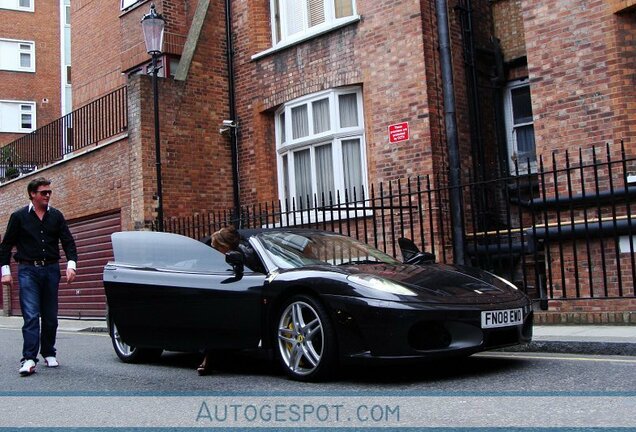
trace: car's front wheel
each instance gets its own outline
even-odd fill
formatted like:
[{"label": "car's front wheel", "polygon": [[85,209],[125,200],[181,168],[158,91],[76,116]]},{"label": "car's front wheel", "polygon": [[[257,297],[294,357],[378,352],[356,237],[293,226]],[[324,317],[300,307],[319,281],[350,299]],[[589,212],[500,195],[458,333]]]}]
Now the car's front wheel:
[{"label": "car's front wheel", "polygon": [[317,300],[312,297],[304,295],[298,295],[289,299],[281,309],[276,332],[278,357],[284,370],[291,378],[302,381],[317,381],[326,379],[332,374],[337,361],[337,345],[333,326],[325,309]]},{"label": "car's front wheel", "polygon": [[122,339],[116,325],[111,319],[109,323],[109,331],[114,349],[118,357],[125,363],[139,363],[153,361],[158,359],[163,351],[162,349],[140,348],[129,345]]}]

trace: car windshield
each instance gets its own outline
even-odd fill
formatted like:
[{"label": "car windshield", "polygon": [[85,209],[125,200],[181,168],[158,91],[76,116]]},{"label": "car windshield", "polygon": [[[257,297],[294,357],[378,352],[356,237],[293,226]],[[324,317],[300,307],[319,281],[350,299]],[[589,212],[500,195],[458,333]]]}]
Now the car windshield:
[{"label": "car windshield", "polygon": [[314,265],[331,265],[335,266],[376,263],[399,264],[397,260],[382,252],[366,244],[351,238],[334,233],[310,231],[304,232],[293,232],[278,231],[258,234],[258,238],[268,252],[271,259],[278,268],[296,268]]}]

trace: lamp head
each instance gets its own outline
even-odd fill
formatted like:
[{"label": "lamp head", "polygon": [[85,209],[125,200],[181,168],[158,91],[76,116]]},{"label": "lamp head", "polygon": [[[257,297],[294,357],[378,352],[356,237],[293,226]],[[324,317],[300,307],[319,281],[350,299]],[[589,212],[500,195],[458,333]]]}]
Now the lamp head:
[{"label": "lamp head", "polygon": [[144,15],[141,21],[147,52],[151,55],[158,55],[162,53],[163,47],[163,38],[165,25],[165,21],[161,14],[157,14],[154,3],[153,3],[148,14]]}]

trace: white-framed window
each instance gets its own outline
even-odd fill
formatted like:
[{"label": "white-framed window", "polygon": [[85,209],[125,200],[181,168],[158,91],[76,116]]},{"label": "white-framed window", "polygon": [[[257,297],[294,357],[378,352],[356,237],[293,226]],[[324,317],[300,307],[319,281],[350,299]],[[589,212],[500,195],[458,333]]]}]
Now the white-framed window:
[{"label": "white-framed window", "polygon": [[528,79],[511,81],[506,87],[504,97],[505,120],[510,172],[514,175],[516,171],[515,160],[518,165],[518,170],[520,174],[527,174],[529,166],[531,172],[536,172],[536,151],[533,118],[530,89]]},{"label": "white-framed window", "polygon": [[278,165],[279,195],[288,210],[294,209],[299,210],[314,207],[314,197],[319,205],[329,202],[330,197],[335,204],[339,192],[341,204],[345,201],[345,190],[351,201],[355,190],[357,200],[361,198],[363,189],[367,194],[367,179],[366,150],[363,119],[362,92],[359,87],[349,87],[320,92],[294,100],[285,104],[276,112],[275,119]]},{"label": "white-framed window", "polygon": [[126,9],[131,6],[141,1],[142,0],[120,0],[120,9],[122,10]]},{"label": "white-framed window", "polygon": [[272,39],[275,45],[309,37],[348,21],[357,16],[355,4],[355,0],[270,0],[271,4]]},{"label": "white-framed window", "polygon": [[35,72],[35,43],[32,41],[25,41],[5,39],[0,39],[0,70],[5,70],[27,72]]},{"label": "white-framed window", "polygon": [[20,101],[0,100],[0,132],[17,133],[27,133],[36,129],[36,106],[35,102],[25,101]]},{"label": "white-framed window", "polygon": [[0,9],[6,9],[22,11],[33,12],[34,10],[34,0],[0,0]]}]

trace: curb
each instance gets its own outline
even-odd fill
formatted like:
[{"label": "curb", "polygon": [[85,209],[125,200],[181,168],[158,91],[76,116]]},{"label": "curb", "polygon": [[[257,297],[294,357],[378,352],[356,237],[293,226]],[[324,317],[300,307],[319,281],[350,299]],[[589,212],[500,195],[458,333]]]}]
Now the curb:
[{"label": "curb", "polygon": [[543,352],[556,353],[577,354],[600,355],[631,356],[636,356],[636,344],[632,343],[614,342],[595,342],[573,341],[533,341],[527,344],[503,348],[498,351],[515,352]]},{"label": "curb", "polygon": [[108,328],[104,327],[89,327],[77,331],[79,332],[98,333],[108,333]]}]

